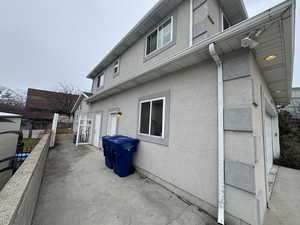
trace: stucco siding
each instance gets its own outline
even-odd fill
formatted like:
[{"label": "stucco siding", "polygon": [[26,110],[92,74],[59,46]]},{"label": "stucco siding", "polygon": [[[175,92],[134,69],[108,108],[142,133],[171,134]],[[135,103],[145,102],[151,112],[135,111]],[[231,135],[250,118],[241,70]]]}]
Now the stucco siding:
[{"label": "stucco siding", "polygon": [[209,34],[210,36],[218,32],[220,32],[222,31],[221,22],[221,12],[219,4],[217,1],[218,0],[209,0],[208,3],[208,16],[212,19],[208,21],[210,22],[208,27],[209,29]]},{"label": "stucco siding", "polygon": [[[163,51],[153,57],[145,57],[145,49],[146,37],[148,33],[141,38],[124,53],[120,57],[120,71],[118,76],[114,77],[113,74],[113,66],[112,64],[103,71],[105,75],[104,89],[107,89],[117,84],[125,81],[150,69],[155,67],[155,64],[167,59],[167,58],[172,57],[176,54],[180,52],[189,46],[189,20],[190,6],[189,1],[185,1],[176,9],[166,17],[161,20],[161,22],[173,15],[174,22],[174,26],[173,31],[175,32],[174,37],[174,43],[170,47]],[[96,92],[95,86],[92,93]],[[151,32],[155,27],[154,27],[148,31]]]},{"label": "stucco siding", "polygon": [[150,143],[142,141],[139,146],[139,150],[134,161],[137,166],[186,191],[216,206],[217,188],[217,109],[216,70],[215,65],[211,62],[205,62],[200,65],[186,69],[165,77],[140,86],[122,93],[97,102],[91,106],[92,111],[103,111],[104,115],[101,136],[106,135],[107,125],[108,109],[115,107],[119,107],[124,116],[118,122],[118,134],[136,137],[137,124],[138,118],[138,99],[141,97],[170,90],[170,123],[169,142],[167,146]]},{"label": "stucco siding", "polygon": [[265,158],[264,135],[264,117],[266,113],[266,105],[265,101],[269,102],[274,111],[276,116],[272,118],[275,122],[276,127],[273,127],[273,131],[278,133],[276,138],[274,134],[274,140],[277,144],[277,151],[279,151],[279,139],[278,122],[278,118],[275,105],[269,89],[257,64],[255,57],[251,53],[251,68],[250,66],[252,76],[254,80],[255,90],[258,90],[254,94],[255,98],[258,99],[257,107],[254,108],[253,113],[253,117],[255,129],[257,156],[256,171],[256,180],[257,198],[259,202],[260,221],[263,222],[265,209],[266,209],[266,202],[268,187],[266,180],[267,178],[265,172]]}]

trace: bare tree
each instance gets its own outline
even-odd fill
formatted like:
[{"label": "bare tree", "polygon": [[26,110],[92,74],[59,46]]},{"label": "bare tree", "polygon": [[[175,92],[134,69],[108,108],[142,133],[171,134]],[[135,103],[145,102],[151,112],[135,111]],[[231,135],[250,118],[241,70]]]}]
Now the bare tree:
[{"label": "bare tree", "polygon": [[10,96],[9,98],[5,99],[0,99],[0,112],[13,113],[18,114],[22,114],[24,112],[25,108],[25,103],[24,99],[22,99],[18,97]]},{"label": "bare tree", "polygon": [[71,115],[71,111],[77,99],[80,92],[79,89],[74,87],[73,85],[69,84],[62,83],[58,83],[56,91],[57,93],[53,99],[51,101],[53,105],[54,103],[54,107],[58,109],[57,113],[59,113],[67,115],[69,118]]}]

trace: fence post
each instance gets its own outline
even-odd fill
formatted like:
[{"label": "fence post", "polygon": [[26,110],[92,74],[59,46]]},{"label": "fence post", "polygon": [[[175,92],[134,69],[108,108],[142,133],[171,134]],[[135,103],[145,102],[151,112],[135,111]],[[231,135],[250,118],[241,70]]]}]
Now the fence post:
[{"label": "fence post", "polygon": [[51,134],[50,148],[53,148],[55,144],[56,133],[58,122],[59,114],[55,113],[54,116],[52,125]]}]

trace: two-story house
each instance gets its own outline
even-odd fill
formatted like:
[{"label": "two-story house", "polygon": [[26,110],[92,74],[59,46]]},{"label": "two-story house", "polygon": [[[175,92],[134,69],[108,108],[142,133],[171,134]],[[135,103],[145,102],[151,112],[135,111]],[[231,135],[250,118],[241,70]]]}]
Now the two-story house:
[{"label": "two-story house", "polygon": [[263,224],[264,217],[270,197],[271,187],[267,184],[274,158],[280,154],[278,132],[277,105],[289,104],[290,98],[293,67],[295,12],[295,1],[289,0],[254,17],[249,18],[242,0],[160,0],[90,73],[88,78],[93,80],[92,95],[85,102],[88,106],[88,123],[92,130],[89,142],[96,146],[101,146],[101,136],[119,134],[138,138],[141,142],[134,162],[139,172],[147,176],[176,193],[183,198],[215,216],[221,224],[241,224]]}]

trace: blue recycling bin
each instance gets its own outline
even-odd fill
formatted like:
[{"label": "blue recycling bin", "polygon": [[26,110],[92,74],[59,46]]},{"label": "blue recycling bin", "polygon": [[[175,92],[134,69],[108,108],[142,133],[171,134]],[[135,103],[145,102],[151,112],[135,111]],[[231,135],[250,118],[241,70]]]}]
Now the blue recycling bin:
[{"label": "blue recycling bin", "polygon": [[123,136],[104,136],[103,138],[102,136],[102,141],[103,151],[105,158],[105,164],[108,168],[113,169],[114,159],[113,148],[112,150],[111,140],[116,139]]},{"label": "blue recycling bin", "polygon": [[122,136],[124,137],[119,137],[115,139],[111,140],[111,144],[113,151],[114,156],[113,167],[114,172],[120,177],[124,177],[128,176],[134,172],[133,161],[133,154],[137,151],[137,147],[140,140],[136,139],[127,137]]}]

